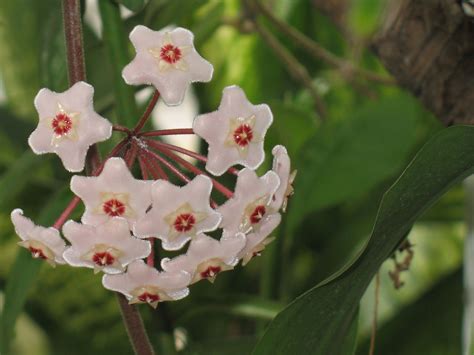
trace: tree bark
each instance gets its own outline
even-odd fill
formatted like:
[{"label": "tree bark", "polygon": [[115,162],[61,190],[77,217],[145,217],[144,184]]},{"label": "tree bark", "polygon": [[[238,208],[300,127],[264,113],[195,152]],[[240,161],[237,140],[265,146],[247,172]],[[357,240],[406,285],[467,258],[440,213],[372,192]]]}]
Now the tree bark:
[{"label": "tree bark", "polygon": [[396,78],[401,85],[409,90],[421,100],[426,107],[430,110],[446,125],[455,123],[474,124],[474,22],[464,14],[458,0],[392,0],[389,7],[387,16],[382,29],[375,39],[373,45],[373,49],[385,66]]}]

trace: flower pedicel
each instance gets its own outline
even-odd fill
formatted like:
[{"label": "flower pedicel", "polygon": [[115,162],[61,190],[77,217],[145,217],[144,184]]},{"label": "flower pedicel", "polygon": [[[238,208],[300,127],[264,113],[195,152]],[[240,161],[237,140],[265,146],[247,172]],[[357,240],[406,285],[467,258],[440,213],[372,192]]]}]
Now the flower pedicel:
[{"label": "flower pedicel", "polygon": [[[50,229],[36,225],[18,208],[10,215],[16,231],[22,240],[19,244],[29,250],[35,258],[43,259],[52,265],[67,263],[72,266],[91,268],[104,274],[102,282],[105,288],[122,293],[132,303],[146,303],[155,308],[159,302],[181,299],[189,294],[188,286],[204,279],[213,282],[219,273],[233,269],[241,259],[244,266],[274,239],[271,235],[281,221],[280,210],[286,210],[287,199],[293,192],[292,184],[295,174],[291,172],[290,159],[284,146],[273,147],[273,169],[259,177],[255,171],[264,161],[264,137],[273,120],[270,108],[266,104],[254,105],[249,102],[243,90],[237,86],[225,87],[219,110],[196,117],[192,128],[181,128],[143,132],[143,128],[160,96],[168,106],[181,103],[188,85],[196,81],[207,82],[212,78],[213,67],[195,51],[192,32],[184,29],[154,31],[138,25],[129,36],[138,54],[122,71],[126,82],[133,85],[152,84],[156,90],[147,109],[133,129],[113,125],[93,110],[93,87],[80,81],[61,94],[46,89],[40,90],[34,102],[40,117],[38,127],[30,136],[29,143],[35,154],[56,153],[67,170],[77,172],[84,169],[87,151],[90,146],[110,138],[112,130],[126,135],[89,176],[72,176],[71,189],[76,195]],[[173,134],[196,134],[208,142],[208,156],[163,142],[159,137]],[[183,250],[177,257],[161,260],[162,272],[156,269],[153,243],[158,239],[165,250]],[[67,219],[81,200],[86,206],[80,223]],[[216,179],[223,174],[237,175],[234,192]],[[205,164],[205,171],[183,159],[182,155],[190,156]],[[129,169],[138,162],[143,180],[135,178]],[[220,205],[213,200],[214,190],[228,200]],[[222,235],[217,239],[205,234],[212,233]],[[60,229],[69,244],[61,238]]]}]

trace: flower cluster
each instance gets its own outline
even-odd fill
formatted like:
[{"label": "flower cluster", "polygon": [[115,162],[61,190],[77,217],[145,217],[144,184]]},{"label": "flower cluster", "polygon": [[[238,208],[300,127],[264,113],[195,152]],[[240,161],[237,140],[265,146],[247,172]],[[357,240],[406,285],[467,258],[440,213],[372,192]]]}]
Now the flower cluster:
[{"label": "flower cluster", "polygon": [[[52,265],[61,264],[90,268],[103,273],[103,287],[126,295],[131,303],[147,303],[155,308],[160,301],[177,300],[189,295],[188,286],[203,279],[213,282],[219,273],[233,269],[241,259],[244,266],[273,240],[271,235],[281,221],[280,210],[286,210],[287,198],[293,193],[292,184],[295,174],[291,172],[290,159],[284,146],[273,147],[273,168],[260,177],[255,171],[264,161],[264,137],[273,119],[270,108],[266,104],[254,105],[249,102],[242,89],[236,86],[225,88],[220,106],[216,111],[196,117],[192,128],[142,132],[142,128],[160,96],[168,106],[180,104],[188,86],[195,81],[207,82],[211,79],[213,67],[194,50],[192,33],[184,29],[154,31],[139,25],[129,35],[137,53],[133,61],[123,69],[123,79],[133,85],[152,84],[156,90],[148,108],[134,129],[113,125],[93,110],[93,87],[80,81],[62,94],[42,88],[34,101],[39,115],[39,124],[28,140],[35,154],[55,152],[67,170],[74,172],[83,171],[89,147],[110,137],[113,130],[126,135],[90,176],[72,176],[71,189],[76,196],[51,228],[37,226],[17,208],[10,215],[17,233],[22,240],[19,244],[29,250],[33,257],[43,259]],[[162,136],[170,134],[197,134],[209,144],[207,156],[158,140]],[[81,200],[86,207],[80,222],[66,220]],[[236,182],[233,191],[216,179],[223,174],[236,175]],[[157,238],[164,250],[178,252],[177,256],[160,260],[154,251],[158,248]],[[183,154],[205,163],[205,171],[183,158]],[[135,179],[130,170],[137,161],[143,179]],[[221,193],[227,200],[219,205],[214,200],[213,191]],[[191,179],[185,172],[193,174]]]}]

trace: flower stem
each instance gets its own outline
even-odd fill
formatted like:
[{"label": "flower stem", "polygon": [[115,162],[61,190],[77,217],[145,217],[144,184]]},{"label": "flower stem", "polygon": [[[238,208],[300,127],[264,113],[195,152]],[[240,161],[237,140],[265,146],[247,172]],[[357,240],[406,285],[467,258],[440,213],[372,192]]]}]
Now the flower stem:
[{"label": "flower stem", "polygon": [[[148,145],[155,146],[160,146],[167,149],[178,152],[196,159],[203,162],[207,162],[207,157],[187,149],[174,145],[158,141],[146,140]],[[232,167],[226,171],[237,176],[239,172],[239,169]]]},{"label": "flower stem", "polygon": [[[211,177],[200,169],[195,166],[177,155],[170,150],[159,146],[151,146],[177,162],[188,170],[197,175],[205,175],[211,178],[213,184],[216,189],[228,198],[233,198],[233,192],[213,178]],[[156,141],[152,143],[157,143]]]},{"label": "flower stem", "polygon": [[151,115],[152,112],[155,107],[158,100],[160,96],[159,90],[155,90],[155,91],[144,113],[139,121],[135,127],[133,131],[134,134],[136,134],[141,131],[141,130]]},{"label": "flower stem", "polygon": [[129,134],[131,134],[131,130],[126,127],[119,125],[113,125],[113,131],[117,131],[122,132]]},{"label": "flower stem", "polygon": [[[70,85],[81,80],[85,80],[85,67],[82,34],[82,28],[80,8],[80,0],[63,0],[63,17],[67,51],[68,67]],[[136,353],[140,355],[152,355],[154,353],[145,330],[142,319],[136,308],[128,304],[124,296],[118,294],[118,300],[125,325],[132,345]],[[87,159],[90,166],[94,161],[98,161],[98,151],[95,144],[90,149]],[[58,227],[69,215],[78,203],[73,200],[72,206],[66,209],[67,211],[61,215],[59,220],[54,225]],[[128,139],[118,144],[115,149],[111,152],[112,155],[120,151],[122,147],[128,143]],[[93,169],[97,174],[102,168],[102,166]],[[106,1],[100,1],[101,4]]]},{"label": "flower stem", "polygon": [[140,133],[139,136],[149,137],[153,137],[169,135],[179,135],[194,134],[194,132],[192,128],[184,128],[180,129],[171,129],[157,130]]},{"label": "flower stem", "polygon": [[189,182],[191,178],[189,178],[173,165],[161,156],[158,154],[152,151],[147,149],[143,149],[142,151],[149,155],[153,159],[157,160],[167,167],[172,173],[183,181],[185,182]]},{"label": "flower stem", "polygon": [[135,306],[131,306],[123,295],[117,293],[117,297],[123,319],[126,327],[127,333],[131,341],[134,350],[136,354],[141,355],[153,355],[154,353],[151,345],[147,335],[145,331],[144,325],[140,314],[138,310]]}]

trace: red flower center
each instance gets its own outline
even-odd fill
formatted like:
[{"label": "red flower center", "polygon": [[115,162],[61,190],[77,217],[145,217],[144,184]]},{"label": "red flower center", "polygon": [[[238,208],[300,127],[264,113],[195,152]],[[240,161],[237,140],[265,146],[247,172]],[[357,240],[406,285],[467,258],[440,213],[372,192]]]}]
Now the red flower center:
[{"label": "red flower center", "polygon": [[252,141],[253,137],[253,131],[250,125],[246,124],[242,124],[234,131],[233,136],[234,142],[238,145],[242,147],[246,146]]},{"label": "red flower center", "polygon": [[125,214],[126,208],[125,204],[120,201],[121,200],[115,199],[111,199],[106,201],[103,203],[103,211],[108,215],[112,217],[121,216]]},{"label": "red flower center", "polygon": [[256,224],[260,222],[264,216],[266,212],[266,207],[263,205],[258,205],[250,215],[249,219],[252,224]]},{"label": "red flower center", "polygon": [[108,252],[98,252],[93,255],[92,260],[95,264],[102,267],[112,265],[115,261],[115,257]]},{"label": "red flower center", "polygon": [[200,276],[203,278],[212,278],[216,276],[220,271],[221,273],[221,267],[219,266],[209,266],[208,268],[200,273]]},{"label": "red flower center", "polygon": [[145,303],[151,303],[158,302],[160,299],[159,295],[150,293],[149,292],[145,292],[138,296],[138,300]]},{"label": "red flower center", "polygon": [[171,44],[167,44],[160,48],[160,58],[170,64],[173,64],[177,62],[182,58],[182,54],[181,50],[177,47]]},{"label": "red flower center", "polygon": [[41,249],[32,247],[31,246],[28,248],[34,258],[42,259],[46,260],[47,258],[47,257],[43,252]]},{"label": "red flower center", "polygon": [[51,125],[55,134],[59,136],[65,135],[65,134],[69,133],[72,128],[73,123],[70,117],[64,113],[58,113],[53,120],[52,119]]},{"label": "red flower center", "polygon": [[191,230],[195,224],[196,223],[196,219],[192,213],[183,213],[179,215],[178,215],[175,220],[173,224],[174,227],[176,231],[181,232],[187,232]]}]

